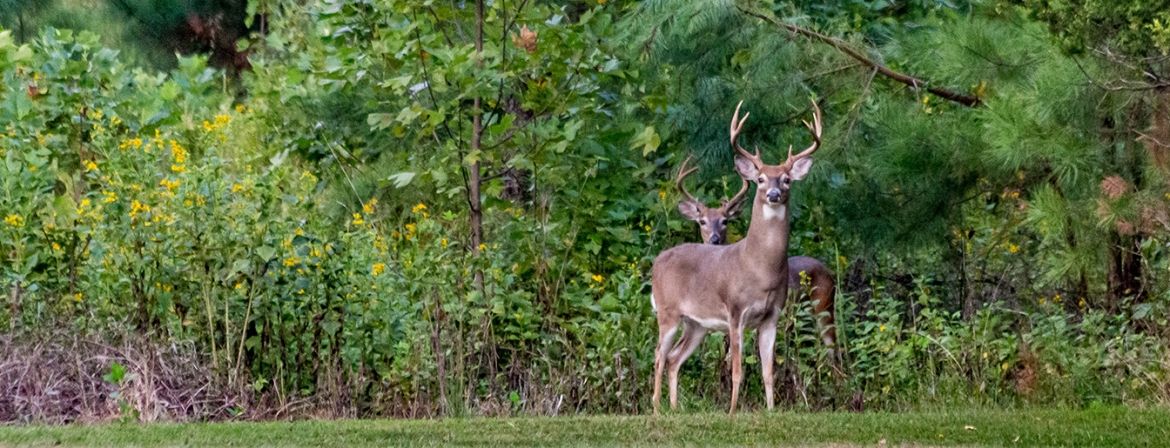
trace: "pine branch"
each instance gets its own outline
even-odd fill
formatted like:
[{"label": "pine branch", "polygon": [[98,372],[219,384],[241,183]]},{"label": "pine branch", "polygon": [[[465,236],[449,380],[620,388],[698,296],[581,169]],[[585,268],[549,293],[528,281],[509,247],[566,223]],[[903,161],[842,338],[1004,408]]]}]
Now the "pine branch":
[{"label": "pine branch", "polygon": [[775,19],[737,5],[736,8],[742,13],[762,20],[774,26],[781,28],[790,32],[831,46],[861,63],[874,69],[878,74],[916,89],[924,88],[929,92],[941,98],[961,104],[968,107],[977,107],[983,104],[981,99],[975,96],[937,87],[929,87],[929,82],[916,77],[895,71],[867,57],[841,40],[798,26],[781,22]]}]

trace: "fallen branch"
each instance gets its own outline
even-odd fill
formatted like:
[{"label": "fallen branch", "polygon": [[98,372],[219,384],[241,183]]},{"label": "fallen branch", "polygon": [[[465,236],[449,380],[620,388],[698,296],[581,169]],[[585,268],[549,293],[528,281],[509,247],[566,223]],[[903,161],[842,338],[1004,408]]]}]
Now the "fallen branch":
[{"label": "fallen branch", "polygon": [[929,82],[916,77],[895,71],[867,57],[841,40],[812,30],[781,22],[775,19],[745,8],[741,6],[736,7],[742,13],[754,17],[795,34],[827,44],[861,63],[874,69],[878,74],[917,89],[925,88],[929,92],[941,98],[970,107],[977,107],[982,105],[982,100],[976,96],[957,92],[939,87],[930,87]]}]

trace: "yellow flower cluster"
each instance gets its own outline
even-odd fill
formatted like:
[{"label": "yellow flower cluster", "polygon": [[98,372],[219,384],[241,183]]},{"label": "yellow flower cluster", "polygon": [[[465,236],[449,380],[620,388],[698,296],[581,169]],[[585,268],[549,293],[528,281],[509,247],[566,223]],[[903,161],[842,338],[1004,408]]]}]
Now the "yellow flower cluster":
[{"label": "yellow flower cluster", "polygon": [[84,163],[84,169],[86,172],[90,172],[95,171],[98,169],[96,162],[89,160]]},{"label": "yellow flower cluster", "polygon": [[151,211],[151,207],[147,204],[145,204],[136,199],[131,202],[131,208],[129,212],[129,216],[132,220],[138,217],[138,215],[148,213]]},{"label": "yellow flower cluster", "polygon": [[411,211],[413,214],[420,215],[425,218],[429,217],[429,214],[425,211],[429,208],[423,203],[421,202],[412,207]]},{"label": "yellow flower cluster", "polygon": [[119,149],[123,150],[132,149],[142,149],[144,142],[140,137],[133,137],[135,138],[127,139],[123,140],[119,145]]},{"label": "yellow flower cluster", "polygon": [[416,224],[412,223],[408,223],[404,225],[406,232],[406,237],[408,240],[413,238],[417,232],[417,228]]},{"label": "yellow flower cluster", "polygon": [[377,198],[371,198],[370,200],[363,204],[362,208],[364,213],[368,215],[373,214],[376,206],[378,202]]},{"label": "yellow flower cluster", "polygon": [[172,157],[174,162],[171,167],[171,171],[175,173],[182,173],[186,171],[185,164],[188,154],[187,150],[175,140],[169,140]]},{"label": "yellow flower cluster", "polygon": [[594,274],[591,276],[591,280],[596,283],[600,284],[604,282],[604,276],[600,274]]},{"label": "yellow flower cluster", "polygon": [[295,256],[291,256],[284,259],[283,264],[286,267],[293,267],[299,264],[300,262],[299,258]]},{"label": "yellow flower cluster", "polygon": [[218,114],[214,117],[214,121],[203,120],[202,125],[203,131],[210,133],[218,130],[222,128],[227,125],[230,121],[230,116],[225,114]]},{"label": "yellow flower cluster", "polygon": [[163,179],[161,180],[159,185],[165,188],[168,192],[173,194],[179,187],[182,181],[175,179],[177,180]]},{"label": "yellow flower cluster", "polygon": [[4,222],[6,225],[17,228],[25,226],[25,220],[21,215],[15,214],[10,214],[5,217]]},{"label": "yellow flower cluster", "polygon": [[352,224],[356,226],[364,225],[365,223],[364,219],[361,213],[353,213],[352,218]]},{"label": "yellow flower cluster", "polygon": [[385,271],[385,267],[386,267],[384,263],[374,263],[371,269],[372,276],[377,276],[381,274]]}]

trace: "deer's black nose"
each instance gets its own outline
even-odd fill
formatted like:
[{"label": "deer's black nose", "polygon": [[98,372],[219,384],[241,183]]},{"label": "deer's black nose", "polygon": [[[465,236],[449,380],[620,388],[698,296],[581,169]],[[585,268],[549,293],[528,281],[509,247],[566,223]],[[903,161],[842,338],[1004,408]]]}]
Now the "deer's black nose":
[{"label": "deer's black nose", "polygon": [[709,239],[709,243],[712,244],[720,244],[722,241],[722,237],[718,235],[712,235]]},{"label": "deer's black nose", "polygon": [[781,196],[781,190],[773,188],[768,190],[766,194],[767,201],[775,203],[779,201]]}]

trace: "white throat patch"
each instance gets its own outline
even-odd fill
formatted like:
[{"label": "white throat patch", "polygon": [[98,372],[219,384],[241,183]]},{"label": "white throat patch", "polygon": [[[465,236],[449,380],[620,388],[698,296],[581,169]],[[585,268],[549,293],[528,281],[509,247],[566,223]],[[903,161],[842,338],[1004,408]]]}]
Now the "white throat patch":
[{"label": "white throat patch", "polygon": [[775,207],[765,204],[763,207],[763,215],[766,220],[777,219],[782,220],[786,219],[786,205],[780,205]]}]

